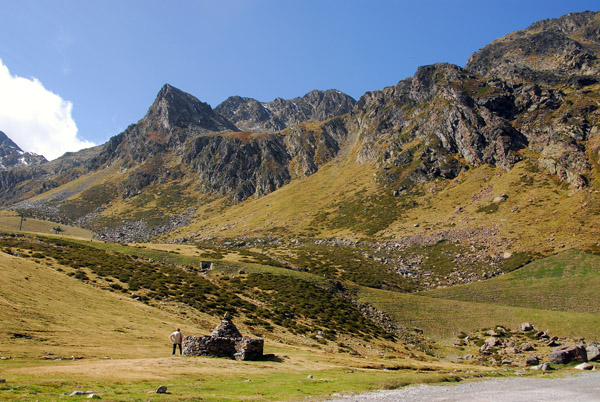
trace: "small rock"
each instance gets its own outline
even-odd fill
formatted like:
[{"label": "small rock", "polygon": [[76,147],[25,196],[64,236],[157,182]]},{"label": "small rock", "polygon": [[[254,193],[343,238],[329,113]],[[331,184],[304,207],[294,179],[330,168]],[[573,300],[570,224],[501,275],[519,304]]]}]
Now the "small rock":
[{"label": "small rock", "polygon": [[545,371],[549,371],[554,370],[549,363],[546,362],[541,365],[541,370],[545,372]]},{"label": "small rock", "polygon": [[529,355],[526,357],[525,366],[536,366],[539,364],[539,360],[537,356],[533,355]]},{"label": "small rock", "polygon": [[311,375],[310,373],[307,377],[308,379],[312,379],[313,377],[312,373]]},{"label": "small rock", "polygon": [[532,324],[525,322],[527,323],[522,323],[520,327],[520,330],[524,332],[530,331],[534,329],[533,325],[530,325]]},{"label": "small rock", "polygon": [[157,388],[156,393],[163,394],[165,394],[167,391],[167,387],[163,385],[162,385]]},{"label": "small rock", "polygon": [[519,344],[518,348],[521,352],[530,351],[534,350],[534,348],[532,344],[528,343],[524,343],[520,345]]},{"label": "small rock", "polygon": [[497,346],[499,344],[499,340],[498,339],[494,337],[490,337],[485,340],[485,344],[489,345],[491,347]]},{"label": "small rock", "polygon": [[512,257],[513,255],[512,253],[508,252],[504,252],[503,254],[503,258],[506,259],[508,259]]},{"label": "small rock", "polygon": [[6,379],[2,378],[0,378],[0,383],[5,383],[6,381]]},{"label": "small rock", "polygon": [[575,369],[580,370],[591,370],[595,367],[594,366],[588,363],[582,363],[574,367]]},{"label": "small rock", "polygon": [[85,392],[81,391],[80,391],[76,390],[78,391],[74,391],[68,396],[76,396],[85,395]]},{"label": "small rock", "polygon": [[101,399],[100,396],[99,396],[95,394],[90,394],[86,397],[89,399]]},{"label": "small rock", "polygon": [[509,197],[505,194],[501,194],[503,195],[498,196],[493,199],[493,203],[500,203],[506,201],[508,198]]}]

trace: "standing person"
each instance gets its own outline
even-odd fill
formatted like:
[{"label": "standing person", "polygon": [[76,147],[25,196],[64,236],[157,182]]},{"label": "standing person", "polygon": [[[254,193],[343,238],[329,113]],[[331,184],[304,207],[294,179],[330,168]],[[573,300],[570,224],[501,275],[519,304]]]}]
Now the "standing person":
[{"label": "standing person", "polygon": [[173,344],[173,348],[172,355],[174,356],[176,352],[176,347],[178,346],[179,347],[180,355],[182,355],[182,342],[183,336],[181,332],[180,333],[180,328],[177,328],[175,332],[172,333],[169,337],[169,338]]}]

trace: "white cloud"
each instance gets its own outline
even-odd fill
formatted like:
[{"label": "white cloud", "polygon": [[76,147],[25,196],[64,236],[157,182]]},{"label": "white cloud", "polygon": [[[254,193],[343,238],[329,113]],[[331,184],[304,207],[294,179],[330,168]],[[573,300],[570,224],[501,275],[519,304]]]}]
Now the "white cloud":
[{"label": "white cloud", "polygon": [[77,127],[71,115],[72,103],[64,100],[58,95],[47,90],[40,81],[34,78],[28,79],[11,75],[8,69],[0,60],[0,131],[2,131],[25,151],[41,154],[51,161],[68,151],[75,151],[96,145],[92,142],[82,140],[77,137]]}]

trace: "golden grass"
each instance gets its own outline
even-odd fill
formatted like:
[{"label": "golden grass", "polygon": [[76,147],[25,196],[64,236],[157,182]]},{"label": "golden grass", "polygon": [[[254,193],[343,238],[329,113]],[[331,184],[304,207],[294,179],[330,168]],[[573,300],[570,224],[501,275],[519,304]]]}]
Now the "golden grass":
[{"label": "golden grass", "polygon": [[410,328],[418,328],[423,330],[425,335],[438,341],[448,343],[455,339],[459,332],[470,332],[478,329],[504,325],[510,328],[517,328],[522,322],[531,322],[539,329],[548,329],[553,335],[562,336],[582,336],[590,339],[598,339],[600,331],[600,315],[592,313],[580,313],[498,305],[469,301],[449,300],[413,294],[405,294],[361,287],[359,294],[360,301],[370,303],[378,309],[387,313],[397,324]]},{"label": "golden grass", "polygon": [[[0,288],[0,312],[2,316],[0,323],[0,354],[4,356],[31,358],[50,352],[57,356],[114,357],[140,357],[165,355],[169,348],[168,336],[177,325],[190,334],[198,331],[195,325],[174,315],[136,301],[119,294],[111,293],[85,284],[46,265],[0,253],[0,266],[3,284]],[[24,335],[30,339],[19,337]]]},{"label": "golden grass", "polygon": [[[63,231],[60,235],[75,238],[86,239],[90,240],[93,236],[93,232],[89,230],[77,227],[60,224],[55,222],[36,219],[28,217],[22,222],[22,232],[48,235],[52,233],[54,227],[60,227]],[[0,211],[0,231],[11,233],[18,233],[21,222],[21,217],[16,215],[14,211]]]},{"label": "golden grass", "polygon": [[[282,235],[295,235],[313,230],[311,224],[317,213],[330,209],[332,204],[346,197],[350,187],[354,191],[363,188],[373,192],[376,186],[372,179],[374,171],[373,166],[356,164],[347,160],[339,162],[336,160],[321,167],[318,172],[310,176],[295,180],[272,193],[257,199],[253,198],[227,208],[218,214],[222,206],[220,201],[201,207],[193,224],[169,234],[169,238],[178,237],[191,233],[197,233],[202,237],[216,236],[223,237],[232,237],[244,235],[260,235],[275,231]],[[322,236],[337,235],[335,236],[353,235],[342,230],[329,233],[321,233]]]}]

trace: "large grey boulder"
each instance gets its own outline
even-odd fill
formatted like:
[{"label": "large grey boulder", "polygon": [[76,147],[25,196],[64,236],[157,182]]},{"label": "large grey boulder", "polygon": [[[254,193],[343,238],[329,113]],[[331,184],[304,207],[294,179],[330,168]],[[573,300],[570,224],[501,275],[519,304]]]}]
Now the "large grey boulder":
[{"label": "large grey boulder", "polygon": [[577,362],[587,362],[587,357],[586,348],[582,345],[571,345],[554,349],[549,355],[549,359],[551,363],[560,364],[566,364],[572,361]]},{"label": "large grey boulder", "polygon": [[589,361],[593,361],[600,360],[600,349],[598,345],[596,344],[591,344],[593,345],[588,345],[586,348],[587,360]]}]

